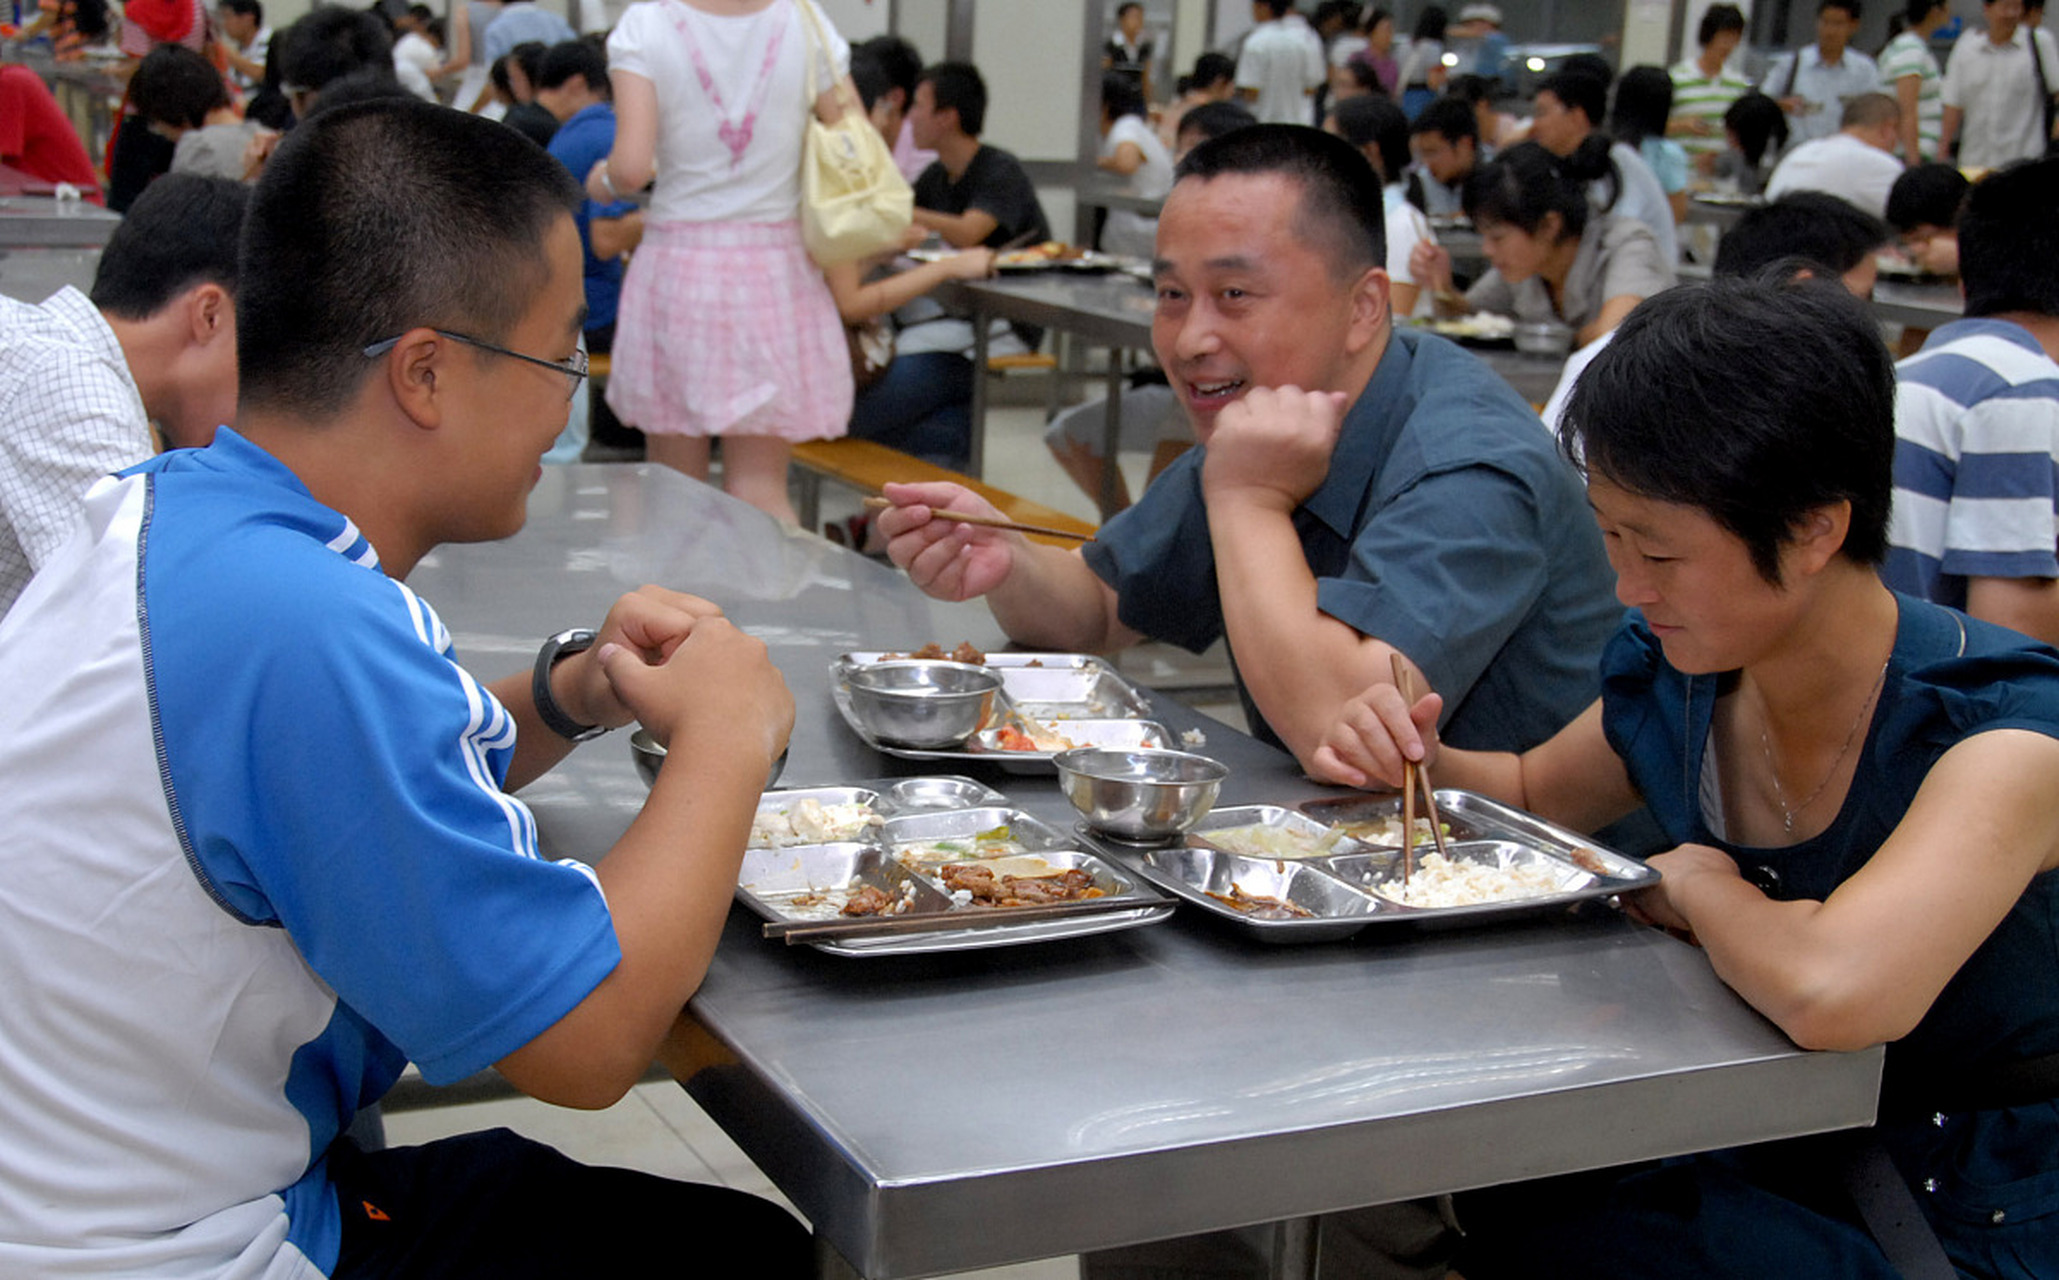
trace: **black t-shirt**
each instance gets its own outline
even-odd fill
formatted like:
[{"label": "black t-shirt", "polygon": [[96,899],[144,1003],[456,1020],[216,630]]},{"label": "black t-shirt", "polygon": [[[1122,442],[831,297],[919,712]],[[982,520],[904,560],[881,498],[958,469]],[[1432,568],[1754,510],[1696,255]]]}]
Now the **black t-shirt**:
[{"label": "black t-shirt", "polygon": [[997,225],[982,243],[996,248],[1016,243],[1033,244],[1050,239],[1049,225],[1026,171],[1011,153],[982,144],[957,182],[951,181],[941,161],[933,162],[919,177],[914,188],[915,204],[921,208],[956,216],[977,208],[993,217]]}]

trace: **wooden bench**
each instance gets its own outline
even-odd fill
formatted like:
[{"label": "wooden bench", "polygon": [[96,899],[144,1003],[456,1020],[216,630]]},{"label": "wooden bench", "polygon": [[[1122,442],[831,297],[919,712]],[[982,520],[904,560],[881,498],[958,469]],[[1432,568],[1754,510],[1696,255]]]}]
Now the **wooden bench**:
[{"label": "wooden bench", "polygon": [[[873,441],[848,437],[798,443],[792,450],[792,462],[798,473],[798,514],[803,528],[819,531],[820,483],[826,478],[869,495],[881,494],[885,482],[954,482],[980,495],[1013,521],[1092,534],[1097,526],[1036,502],[1012,494],[974,478],[925,461]],[[1037,538],[1055,545],[1076,546],[1076,540]]]}]

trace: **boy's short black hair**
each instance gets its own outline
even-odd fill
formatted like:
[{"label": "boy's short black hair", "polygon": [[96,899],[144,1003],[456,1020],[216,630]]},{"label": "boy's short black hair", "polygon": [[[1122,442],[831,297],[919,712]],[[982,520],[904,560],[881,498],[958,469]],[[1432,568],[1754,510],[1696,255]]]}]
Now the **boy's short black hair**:
[{"label": "boy's short black hair", "polygon": [[1462,139],[1472,139],[1477,146],[1479,139],[1478,118],[1470,105],[1461,99],[1445,96],[1428,103],[1411,123],[1409,129],[1410,137],[1434,131],[1454,144]]},{"label": "boy's short black hair", "polygon": [[1235,61],[1225,54],[1212,51],[1198,55],[1188,81],[1189,87],[1196,90],[1205,89],[1217,84],[1234,80],[1236,67]]},{"label": "boy's short black hair", "polygon": [[1841,198],[1817,191],[1795,191],[1767,204],[1746,212],[1720,240],[1712,271],[1719,275],[1751,277],[1782,261],[1799,260],[1820,275],[1843,276],[1881,248],[1891,238],[1887,224]]},{"label": "boy's short black hair", "polygon": [[1853,22],[1861,21],[1863,16],[1861,0],[1821,0],[1816,10],[1818,17],[1826,10],[1834,8],[1844,11]]},{"label": "boy's short black hair", "polygon": [[578,207],[582,193],[560,163],[514,131],[480,117],[412,99],[362,103],[321,112],[286,135],[253,192],[245,227],[237,318],[241,402],[319,422],[346,409],[374,366],[362,349],[421,326],[443,328],[498,343],[519,323],[548,275],[544,238]]},{"label": "boy's short black hair", "polygon": [[214,283],[233,297],[238,293],[238,247],[249,199],[249,187],[232,180],[181,173],[163,175],[144,189],[113,233],[102,253],[90,293],[91,301],[105,314],[128,320],[143,320],[159,312],[176,297],[200,284]]},{"label": "boy's short black hair", "polygon": [[915,87],[920,78],[923,66],[920,55],[913,45],[902,37],[890,34],[883,34],[867,40],[857,46],[856,51],[864,53],[875,60],[885,75],[888,87],[902,90],[904,107],[912,100]]},{"label": "boy's short black hair", "polygon": [[1712,4],[1705,12],[1699,24],[1697,41],[1700,46],[1707,46],[1717,35],[1727,32],[1743,33],[1747,28],[1743,12],[1737,5],[1726,3]]},{"label": "boy's short black hair", "polygon": [[2021,162],[1989,175],[1970,189],[1958,225],[1959,261],[1968,317],[2023,311],[2043,316],[2059,316],[2059,218],[2052,212],[2059,207],[2059,158]]},{"label": "boy's short black hair", "polygon": [[1971,184],[1955,166],[1933,162],[1910,167],[1895,180],[1886,205],[1886,220],[1897,232],[1906,233],[1925,225],[1943,228],[1956,228]]},{"label": "boy's short black hair", "polygon": [[589,40],[574,39],[550,46],[540,58],[537,73],[532,83],[534,88],[553,89],[576,77],[584,79],[589,89],[604,98],[609,95],[610,83],[605,52]]},{"label": "boy's short black hair", "polygon": [[319,91],[330,82],[366,68],[391,68],[392,38],[384,22],[371,13],[323,3],[308,12],[277,39],[282,42],[279,63],[282,83],[297,89]]},{"label": "boy's short black hair", "polygon": [[869,113],[877,102],[892,87],[889,76],[879,59],[860,46],[852,49],[848,72],[859,95],[862,106]]},{"label": "boy's short black hair", "polygon": [[142,59],[130,80],[129,99],[141,121],[179,128],[200,128],[210,112],[229,105],[229,96],[221,76],[204,56],[180,44],[159,44]]},{"label": "boy's short black hair", "polygon": [[1606,122],[1609,81],[1584,70],[1562,70],[1545,78],[1538,86],[1538,92],[1550,92],[1567,108],[1581,111],[1592,127],[1599,128]]},{"label": "boy's short black hair", "polygon": [[1206,180],[1229,174],[1278,174],[1298,181],[1302,192],[1292,223],[1298,238],[1320,249],[1329,260],[1333,281],[1352,281],[1369,268],[1386,266],[1386,242],[1382,185],[1366,157],[1345,140],[1303,125],[1254,124],[1201,144],[1188,153],[1176,170],[1175,186],[1190,179]]},{"label": "boy's short black hair", "polygon": [[1147,106],[1138,77],[1126,72],[1110,70],[1102,73],[1101,82],[1100,105],[1110,121],[1114,121],[1129,115],[1144,117],[1147,113]]},{"label": "boy's short black hair", "polygon": [[934,103],[937,110],[952,109],[956,111],[960,129],[969,136],[977,137],[983,132],[984,116],[987,106],[987,89],[983,78],[976,67],[966,62],[942,62],[926,68],[917,82],[931,84]]},{"label": "boy's short black hair", "polygon": [[1761,577],[1778,586],[1780,552],[1807,513],[1841,500],[1851,503],[1851,521],[1841,553],[1858,564],[1877,564],[1885,556],[1895,440],[1893,363],[1869,309],[1833,280],[1772,281],[1727,277],[1662,292],[1639,304],[1576,383],[1560,430],[1562,447],[1588,470],[1633,493],[1698,509],[1744,542]]},{"label": "boy's short black hair", "polygon": [[1243,105],[1229,101],[1203,103],[1189,109],[1181,115],[1176,133],[1176,141],[1190,133],[1198,134],[1200,141],[1207,141],[1258,123],[1254,114]]},{"label": "boy's short black hair", "polygon": [[261,0],[219,0],[218,8],[246,16],[254,18],[261,28],[263,22],[264,11]]}]

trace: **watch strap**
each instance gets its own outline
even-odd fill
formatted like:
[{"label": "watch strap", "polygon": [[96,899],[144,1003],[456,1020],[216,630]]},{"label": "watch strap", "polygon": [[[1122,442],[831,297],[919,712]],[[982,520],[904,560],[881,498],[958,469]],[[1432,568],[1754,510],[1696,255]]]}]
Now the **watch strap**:
[{"label": "watch strap", "polygon": [[568,715],[556,700],[551,685],[551,674],[556,663],[566,657],[590,649],[598,635],[591,629],[575,628],[559,632],[547,639],[539,650],[532,674],[532,701],[538,716],[553,733],[574,743],[589,741],[608,732],[606,727],[578,722]]}]

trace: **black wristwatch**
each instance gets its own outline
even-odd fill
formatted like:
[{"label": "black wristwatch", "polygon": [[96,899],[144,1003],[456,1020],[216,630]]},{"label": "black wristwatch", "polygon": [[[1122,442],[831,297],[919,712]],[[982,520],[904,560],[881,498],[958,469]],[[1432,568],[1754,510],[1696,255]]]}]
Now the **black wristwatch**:
[{"label": "black wristwatch", "polygon": [[556,701],[550,682],[552,669],[560,659],[590,649],[598,635],[591,629],[573,628],[553,635],[540,647],[532,673],[532,701],[539,717],[552,732],[574,743],[582,743],[599,737],[609,731],[607,727],[580,723],[571,718]]}]

